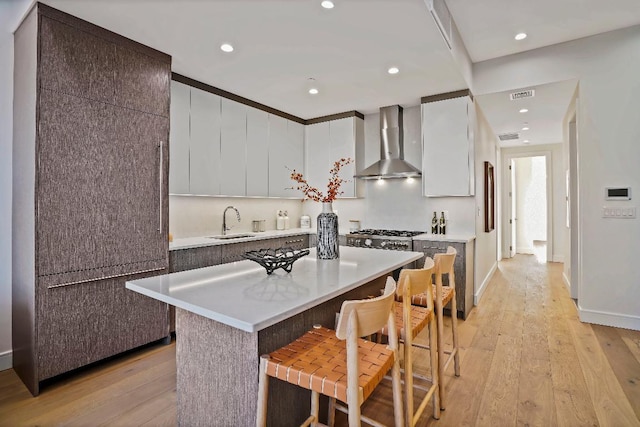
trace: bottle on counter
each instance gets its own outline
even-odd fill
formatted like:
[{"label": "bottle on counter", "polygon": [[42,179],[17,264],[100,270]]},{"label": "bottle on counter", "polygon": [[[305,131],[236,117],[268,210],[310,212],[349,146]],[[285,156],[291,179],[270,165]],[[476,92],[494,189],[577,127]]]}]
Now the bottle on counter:
[{"label": "bottle on counter", "polygon": [[276,229],[279,230],[284,230],[284,225],[285,225],[283,212],[280,210],[277,211],[276,225]]},{"label": "bottle on counter", "polygon": [[446,233],[446,220],[444,214],[444,212],[441,212],[441,215],[439,225],[439,233],[443,235],[447,234]]},{"label": "bottle on counter", "polygon": [[302,215],[300,219],[300,228],[307,229],[308,229],[311,227],[311,223],[310,216],[308,215]]},{"label": "bottle on counter", "polygon": [[290,228],[290,219],[288,215],[288,211],[284,211],[283,215],[284,225],[284,229],[287,230]]},{"label": "bottle on counter", "polygon": [[431,223],[431,230],[432,234],[438,234],[439,230],[439,224],[437,216],[437,214],[434,210],[433,217]]}]

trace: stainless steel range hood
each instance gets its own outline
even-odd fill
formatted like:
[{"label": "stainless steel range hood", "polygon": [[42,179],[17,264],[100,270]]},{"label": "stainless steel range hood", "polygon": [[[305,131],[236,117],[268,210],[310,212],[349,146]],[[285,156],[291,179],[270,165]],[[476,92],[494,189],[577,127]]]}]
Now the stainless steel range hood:
[{"label": "stainless steel range hood", "polygon": [[404,160],[403,121],[402,107],[398,105],[385,107],[380,109],[380,160],[358,173],[354,178],[367,179],[421,177],[421,171]]}]

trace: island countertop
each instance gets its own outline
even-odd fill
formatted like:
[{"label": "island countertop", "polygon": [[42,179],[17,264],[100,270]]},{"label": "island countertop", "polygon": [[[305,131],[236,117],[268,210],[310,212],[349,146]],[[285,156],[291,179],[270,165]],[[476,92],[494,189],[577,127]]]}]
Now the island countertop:
[{"label": "island countertop", "polygon": [[268,276],[263,267],[249,260],[163,275],[127,282],[126,287],[131,290],[205,317],[248,332],[256,332],[347,292],[422,257],[422,252],[392,251],[341,246],[339,260],[317,260],[315,249],[310,249],[310,254],[296,261],[291,272],[287,273],[280,269]]}]

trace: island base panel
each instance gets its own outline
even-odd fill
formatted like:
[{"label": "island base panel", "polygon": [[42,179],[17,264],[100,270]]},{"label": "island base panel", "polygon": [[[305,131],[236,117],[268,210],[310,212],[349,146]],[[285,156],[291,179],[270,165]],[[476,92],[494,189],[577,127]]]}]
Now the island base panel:
[{"label": "island base panel", "polygon": [[[317,324],[334,329],[336,315],[340,310],[343,301],[378,296],[387,281],[385,275],[333,299],[255,333],[246,332],[181,309],[176,309],[177,317],[177,375],[178,425],[185,426],[215,425],[226,426],[255,425],[257,402],[259,355],[271,352],[295,340]],[[310,409],[310,391],[276,379],[270,379],[269,389],[268,426],[299,425],[308,417]],[[322,399],[320,415],[322,421],[326,418],[326,399]]]}]

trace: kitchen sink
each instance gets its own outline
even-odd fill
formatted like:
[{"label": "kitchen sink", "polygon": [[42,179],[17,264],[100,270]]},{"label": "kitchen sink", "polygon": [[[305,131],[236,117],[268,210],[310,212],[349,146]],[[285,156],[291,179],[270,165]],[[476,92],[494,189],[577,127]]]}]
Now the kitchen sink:
[{"label": "kitchen sink", "polygon": [[253,237],[256,235],[252,234],[231,234],[227,235],[222,235],[208,236],[207,238],[224,240],[237,239],[242,238]]}]

